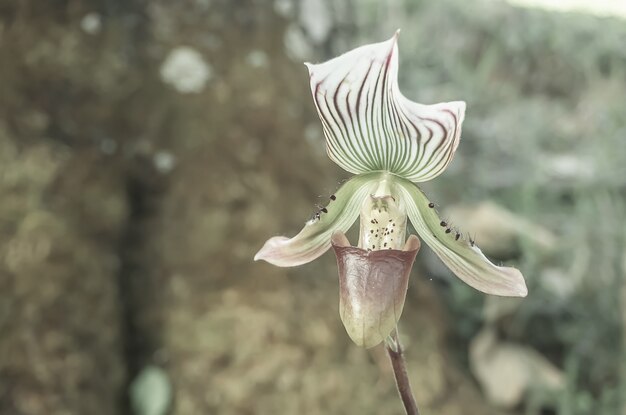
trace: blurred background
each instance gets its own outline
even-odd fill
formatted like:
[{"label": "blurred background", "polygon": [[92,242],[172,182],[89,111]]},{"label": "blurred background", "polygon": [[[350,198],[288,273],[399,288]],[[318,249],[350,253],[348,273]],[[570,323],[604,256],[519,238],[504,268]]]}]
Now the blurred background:
[{"label": "blurred background", "polygon": [[321,129],[310,95],[305,61],[319,62],[362,44],[387,39],[400,27],[400,86],[407,97],[425,103],[464,99],[468,107],[460,149],[447,172],[423,188],[449,221],[475,236],[478,245],[495,261],[521,268],[531,292],[523,301],[484,296],[461,283],[424,247],[418,256],[400,326],[413,387],[425,415],[626,415],[626,241],[626,22],[621,1],[586,2],[587,9],[567,10],[565,2],[540,2],[395,0],[386,2],[347,0],[48,0],[0,0],[0,415],[328,414],[402,414],[384,349],[361,350],[349,342],[339,319],[336,263],[332,253],[299,268],[281,269],[251,259],[270,235],[293,235],[347,176],[326,157]]}]

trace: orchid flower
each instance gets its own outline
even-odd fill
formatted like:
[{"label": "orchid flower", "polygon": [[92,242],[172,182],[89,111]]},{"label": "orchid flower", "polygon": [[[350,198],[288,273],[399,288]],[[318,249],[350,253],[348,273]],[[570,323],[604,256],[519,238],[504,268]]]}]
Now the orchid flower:
[{"label": "orchid flower", "polygon": [[[441,174],[450,163],[459,143],[466,105],[461,101],[425,105],[414,102],[403,96],[398,87],[398,54],[397,33],[385,42],[362,46],[321,64],[305,64],[309,70],[311,91],[323,129],[328,157],[354,176],[343,185],[293,239],[280,236],[269,239],[255,256],[255,260],[263,260],[281,267],[297,266],[315,260],[333,246],[337,257],[340,286],[340,315],[350,337],[359,346],[372,347],[384,340],[396,326],[404,305],[409,273],[421,242],[414,236],[406,237],[407,217],[421,238],[454,274],[473,288],[488,294],[525,297],[528,293],[523,276],[517,269],[493,265],[471,239],[465,237],[438,216],[434,206],[416,184],[433,179]],[[358,247],[351,247],[344,234],[360,215],[360,233]]]}]

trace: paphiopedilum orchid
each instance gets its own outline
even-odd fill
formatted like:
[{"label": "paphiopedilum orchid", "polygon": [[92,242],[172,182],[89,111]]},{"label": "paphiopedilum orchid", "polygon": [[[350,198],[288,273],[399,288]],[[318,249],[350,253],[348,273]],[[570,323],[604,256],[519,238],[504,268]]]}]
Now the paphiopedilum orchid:
[{"label": "paphiopedilum orchid", "polygon": [[[415,183],[428,181],[440,175],[450,163],[459,143],[466,105],[461,101],[425,105],[414,102],[403,96],[398,87],[397,33],[387,41],[360,47],[322,64],[307,64],[313,98],[322,124],[328,156],[342,168],[355,175],[330,197],[329,203],[316,214],[294,238],[280,236],[269,239],[254,258],[282,267],[297,266],[316,259],[333,246],[337,257],[340,285],[340,315],[350,337],[358,346],[371,347],[383,341],[395,327],[403,309],[410,270],[420,245],[415,235],[406,239],[407,216],[419,235],[456,276],[469,285],[485,293],[503,296],[527,296],[527,289],[522,274],[515,268],[497,266],[488,260],[471,239],[464,236],[439,217],[432,203]],[[351,247],[344,234],[360,215],[360,233],[358,247]]]}]

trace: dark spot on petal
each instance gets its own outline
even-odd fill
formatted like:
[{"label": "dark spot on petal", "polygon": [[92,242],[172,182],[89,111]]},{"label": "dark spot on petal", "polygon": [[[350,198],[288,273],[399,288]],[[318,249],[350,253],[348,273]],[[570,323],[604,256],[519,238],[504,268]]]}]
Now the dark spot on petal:
[{"label": "dark spot on petal", "polygon": [[447,229],[446,229],[445,233],[447,234],[451,233],[451,229],[449,228]]},{"label": "dark spot on petal", "polygon": [[330,199],[334,201],[335,199],[336,201],[336,197],[334,194],[330,196]]},{"label": "dark spot on petal", "polygon": [[441,221],[440,224],[440,226],[445,227],[447,226],[447,223],[445,221]]},{"label": "dark spot on petal", "polygon": [[320,210],[324,213],[328,213],[328,210],[324,207]]},{"label": "dark spot on petal", "polygon": [[428,204],[429,209],[430,208],[434,208],[435,204],[431,202],[431,203]]}]

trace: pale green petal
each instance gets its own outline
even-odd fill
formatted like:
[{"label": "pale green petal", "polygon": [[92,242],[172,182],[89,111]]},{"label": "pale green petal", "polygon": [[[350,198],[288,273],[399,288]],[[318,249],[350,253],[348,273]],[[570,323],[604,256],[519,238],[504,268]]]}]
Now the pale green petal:
[{"label": "pale green petal", "polygon": [[301,232],[292,238],[278,236],[269,239],[255,256],[254,260],[264,260],[274,265],[285,267],[301,265],[309,262],[319,257],[330,248],[332,233],[337,230],[345,232],[350,228],[358,216],[362,204],[366,197],[375,190],[381,173],[370,173],[355,176],[341,186],[325,208],[327,212],[321,211],[318,218],[314,218],[307,222]]},{"label": "pale green petal", "polygon": [[514,268],[497,266],[490,262],[473,242],[464,237],[457,237],[456,230],[451,230],[447,234],[448,224],[443,225],[434,208],[429,208],[429,201],[421,190],[415,185],[406,180],[398,179],[396,183],[401,197],[401,202],[405,204],[408,216],[411,222],[421,238],[458,277],[477,290],[493,295],[523,297],[527,296],[527,288],[523,277],[520,271]]},{"label": "pale green petal", "polygon": [[415,182],[430,180],[442,173],[451,160],[459,143],[465,111],[465,103],[461,101],[425,105],[414,102],[403,96],[398,87],[398,51],[396,35],[384,42],[362,46],[324,63],[315,65],[308,64],[312,94],[323,128],[329,157],[341,167],[352,173],[361,173],[379,170],[389,171]]}]

